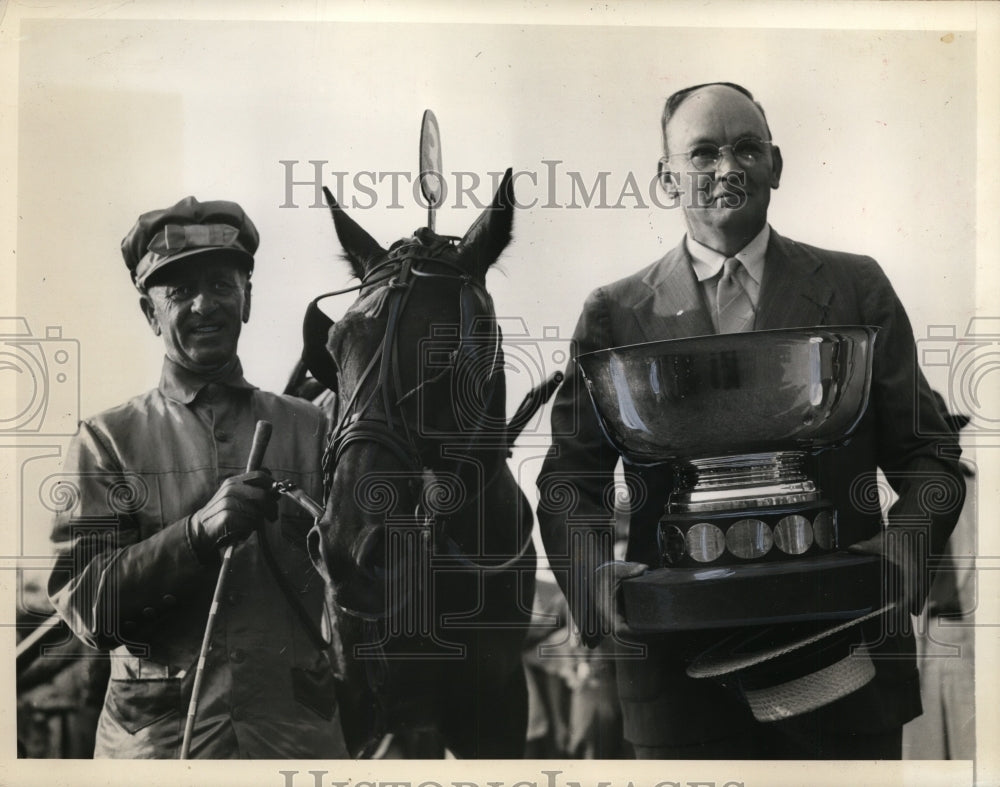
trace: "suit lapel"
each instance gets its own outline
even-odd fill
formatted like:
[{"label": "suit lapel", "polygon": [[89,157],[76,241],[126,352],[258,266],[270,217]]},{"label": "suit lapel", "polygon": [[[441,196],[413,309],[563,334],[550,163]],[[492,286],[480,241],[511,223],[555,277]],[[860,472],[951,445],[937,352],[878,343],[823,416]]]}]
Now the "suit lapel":
[{"label": "suit lapel", "polygon": [[643,341],[654,341],[714,333],[713,325],[703,303],[700,288],[693,272],[683,239],[680,244],[669,252],[655,265],[643,279],[648,291],[636,304],[633,314],[638,332]]},{"label": "suit lapel", "polygon": [[[826,278],[821,273],[823,262],[809,249],[782,237],[772,229],[767,251],[763,278],[754,329],[759,330],[820,325],[824,322],[834,294]],[[633,313],[636,341],[654,341],[716,333],[711,318],[704,305],[700,286],[694,274],[684,240],[665,255],[642,280],[648,291],[636,303]],[[632,343],[632,336],[627,336],[624,343]]]},{"label": "suit lapel", "polygon": [[763,330],[779,328],[813,326],[823,323],[833,297],[833,292],[825,277],[819,275],[823,264],[821,260],[808,249],[782,237],[772,230],[766,256],[763,278],[754,329]]}]

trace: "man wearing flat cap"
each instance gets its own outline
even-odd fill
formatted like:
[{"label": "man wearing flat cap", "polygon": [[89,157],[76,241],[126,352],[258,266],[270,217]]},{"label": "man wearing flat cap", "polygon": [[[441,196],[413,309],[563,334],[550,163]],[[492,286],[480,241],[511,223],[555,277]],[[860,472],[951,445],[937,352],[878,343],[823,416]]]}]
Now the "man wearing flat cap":
[{"label": "man wearing flat cap", "polygon": [[[806,695],[825,673],[786,671],[777,684],[802,710],[752,708],[753,688],[730,691],[711,677],[696,677],[684,656],[697,644],[690,630],[639,639],[646,649],[616,662],[625,735],[640,758],[900,759],[902,725],[922,712],[910,615],[920,613],[928,588],[917,540],[895,536],[920,527],[928,555],[941,555],[959,514],[965,494],[956,435],[949,429],[917,364],[912,330],[905,311],[881,267],[869,257],[821,249],[780,236],[768,223],[768,204],[784,167],[761,106],[742,85],[711,82],[679,90],[667,99],[662,116],[663,151],[658,173],[665,191],[681,200],[688,233],[673,250],[635,273],[595,290],[585,302],[574,335],[578,354],[662,340],[775,329],[854,325],[877,327],[868,407],[848,445],[822,453],[809,469],[836,509],[840,548],[885,559],[886,575],[899,577],[890,614],[865,621],[863,628],[874,670],[854,683],[831,679],[829,703]],[[638,494],[632,496],[626,561],[612,562],[609,501],[619,454],[603,432],[579,369],[571,365],[553,406],[553,444],[539,476],[539,523],[547,554],[566,566],[558,575],[583,638],[592,646],[616,626],[631,640],[614,595],[623,582],[667,561],[657,525],[677,480],[661,466],[625,465]],[[883,524],[873,483],[880,469],[897,497]],[[694,575],[693,582],[733,573],[734,562]],[[779,540],[761,528],[761,554]],[[575,554],[570,539],[599,546]],[[730,383],[716,378],[717,392]]]},{"label": "man wearing flat cap", "polygon": [[[53,535],[59,557],[48,582],[52,603],[77,636],[90,646],[110,651],[111,675],[98,727],[95,757],[178,758],[203,635],[221,565],[221,550],[233,544],[232,558],[212,630],[191,738],[191,758],[334,758],[346,756],[334,692],[330,624],[324,604],[324,585],[304,550],[311,519],[272,491],[272,477],[290,480],[313,497],[322,497],[321,459],[327,432],[326,418],[310,403],[261,391],[244,379],[237,349],[242,324],[249,319],[252,269],[259,238],[253,223],[237,203],[185,198],[172,207],[143,214],[122,243],[122,252],[149,327],[163,339],[166,351],[159,387],[83,422],[68,451],[64,467],[69,505],[55,520]],[[257,420],[271,421],[274,433],[263,456],[267,470],[245,471]]]}]

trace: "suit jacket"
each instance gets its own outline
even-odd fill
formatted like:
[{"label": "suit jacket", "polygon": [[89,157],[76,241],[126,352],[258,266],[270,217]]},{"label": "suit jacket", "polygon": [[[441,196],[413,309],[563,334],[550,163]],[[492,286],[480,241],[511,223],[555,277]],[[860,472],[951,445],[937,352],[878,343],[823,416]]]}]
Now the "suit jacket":
[{"label": "suit jacket", "polygon": [[[811,473],[838,511],[842,547],[876,534],[882,525],[875,486],[876,468],[881,469],[899,498],[889,511],[889,521],[923,524],[932,555],[941,553],[964,501],[964,483],[957,464],[957,439],[946,426],[917,363],[913,334],[907,315],[881,268],[872,258],[824,250],[770,234],[754,330],[843,324],[877,325],[869,408],[848,445],[819,454]],[[546,550],[584,639],[592,644],[600,638],[588,604],[594,565],[611,557],[604,548],[571,549],[571,544],[596,543],[608,530],[613,473],[619,457],[604,435],[578,370],[572,364],[554,403],[552,418],[553,442],[539,477],[539,521]],[[658,261],[632,275],[594,291],[587,299],[574,334],[576,354],[617,346],[715,333],[684,242]],[[887,659],[875,661],[878,675],[871,689],[859,691],[833,705],[856,705],[845,712],[856,728],[888,729],[920,713],[912,634],[884,638],[876,628],[872,634]],[[627,559],[652,564],[658,563],[655,530],[673,481],[663,469],[626,466],[643,490],[631,507]],[[653,715],[673,714],[676,724],[670,725],[680,737],[697,735],[699,714],[709,723],[713,714],[713,703],[698,698],[691,704],[677,695]],[[928,504],[928,493],[935,488],[942,495],[936,504]],[[630,661],[629,670],[642,669]]]},{"label": "suit jacket", "polygon": [[[82,422],[64,461],[63,509],[55,516],[53,537],[59,555],[48,586],[53,605],[83,642],[111,652],[111,675],[98,728],[96,757],[177,758],[207,617],[220,568],[217,556],[206,564],[187,538],[189,516],[209,500],[225,478],[244,472],[256,419],[270,420],[275,430],[263,462],[278,478],[291,480],[316,498],[322,494],[321,458],[328,422],[317,408],[304,401],[262,392],[245,381],[239,368],[225,381],[207,384],[167,360],[160,387]],[[190,756],[201,758],[337,757],[346,755],[334,695],[334,679],[324,618],[324,584],[306,553],[305,540],[313,520],[288,500],[280,500],[278,517],[235,546],[206,661]]]}]

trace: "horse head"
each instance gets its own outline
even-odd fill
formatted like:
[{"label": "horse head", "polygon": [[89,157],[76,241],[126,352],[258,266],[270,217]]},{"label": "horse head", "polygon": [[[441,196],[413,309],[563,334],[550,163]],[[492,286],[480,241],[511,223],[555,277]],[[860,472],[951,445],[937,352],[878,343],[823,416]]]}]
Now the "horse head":
[{"label": "horse head", "polygon": [[425,227],[384,249],[326,192],[336,232],[358,284],[356,300],[339,321],[333,323],[318,310],[315,300],[307,313],[304,356],[315,377],[337,392],[336,420],[324,461],[326,488],[325,512],[308,537],[309,552],[339,609],[366,619],[382,619],[389,609],[385,591],[394,575],[387,532],[394,524],[426,545],[439,537],[442,521],[468,503],[492,464],[506,461],[504,376],[500,332],[484,277],[511,239],[514,200],[509,168],[490,204],[461,238],[439,235]]}]

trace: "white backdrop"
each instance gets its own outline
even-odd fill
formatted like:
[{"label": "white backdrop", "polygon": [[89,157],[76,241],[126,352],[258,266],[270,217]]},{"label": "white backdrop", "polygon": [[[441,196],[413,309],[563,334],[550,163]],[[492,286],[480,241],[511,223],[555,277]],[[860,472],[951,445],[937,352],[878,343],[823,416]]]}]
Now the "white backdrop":
[{"label": "white backdrop", "polygon": [[[286,178],[313,179],[311,160],[324,161],[325,183],[335,186],[334,171],[345,171],[344,195],[363,204],[352,213],[384,245],[422,225],[426,215],[403,180],[395,204],[389,178],[378,185],[375,200],[350,185],[360,171],[415,171],[421,112],[432,107],[441,125],[445,168],[478,174],[515,167],[521,204],[515,220],[515,239],[489,283],[499,311],[570,332],[587,291],[645,265],[676,244],[684,231],[680,211],[651,206],[648,188],[659,154],[659,115],[665,95],[688,84],[716,80],[741,81],[762,101],[786,163],[783,181],[772,202],[771,223],[780,233],[818,245],[873,255],[883,264],[917,325],[967,320],[974,306],[976,133],[975,36],[971,33],[901,32],[508,26],[63,20],[25,23],[20,62],[17,292],[20,310],[34,325],[57,323],[83,347],[83,413],[101,410],[156,382],[160,344],[145,327],[117,247],[139,212],[169,205],[186,194],[240,201],[261,231],[253,310],[242,352],[249,377],[264,387],[281,387],[298,346],[301,310],[312,295],[347,281],[326,209],[312,209],[312,186],[293,187],[294,209],[285,207]],[[477,211],[450,198],[439,212],[439,230],[461,234]],[[571,171],[589,188],[605,171],[608,197],[603,208],[574,195]],[[642,189],[640,198],[621,194],[630,172]]]}]

